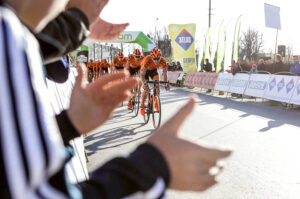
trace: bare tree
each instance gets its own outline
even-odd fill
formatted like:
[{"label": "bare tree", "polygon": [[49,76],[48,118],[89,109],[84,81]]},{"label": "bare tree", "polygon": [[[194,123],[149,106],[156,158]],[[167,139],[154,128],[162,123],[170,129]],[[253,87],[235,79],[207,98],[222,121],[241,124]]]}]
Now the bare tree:
[{"label": "bare tree", "polygon": [[[150,32],[146,35],[151,39],[154,40],[156,37],[157,41],[157,44],[159,49],[161,50],[164,57],[170,57],[172,55],[171,40],[170,40],[167,27],[163,27],[162,29],[159,29],[155,32],[157,33]],[[156,34],[158,35],[155,35]]]},{"label": "bare tree", "polygon": [[256,30],[251,28],[247,28],[249,29],[245,32],[243,32],[240,42],[240,54],[242,57],[246,55],[248,60],[250,61],[257,60],[258,58],[258,54],[262,49],[264,45],[263,36],[263,34],[260,34],[259,31]]}]

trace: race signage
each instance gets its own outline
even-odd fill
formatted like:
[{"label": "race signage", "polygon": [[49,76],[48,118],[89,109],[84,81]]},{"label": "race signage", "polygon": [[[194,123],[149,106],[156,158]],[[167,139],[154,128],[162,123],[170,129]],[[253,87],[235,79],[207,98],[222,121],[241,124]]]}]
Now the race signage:
[{"label": "race signage", "polygon": [[248,84],[249,79],[249,75],[247,74],[238,74],[234,75],[234,76],[232,81],[228,92],[239,94],[244,94],[246,88]]},{"label": "race signage", "polygon": [[220,73],[217,80],[214,90],[228,92],[230,88],[231,83],[233,79],[233,75],[229,73]]},{"label": "race signage", "polygon": [[268,82],[271,76],[272,75],[264,74],[252,74],[250,77],[250,79],[247,87],[245,93],[245,95],[250,96],[261,98],[263,98],[265,92],[267,87]]},{"label": "race signage", "polygon": [[298,81],[293,94],[290,102],[292,104],[300,105],[300,78],[298,78]]},{"label": "race signage", "polygon": [[273,75],[272,75],[268,82],[267,87],[266,94],[265,92],[264,98],[277,101],[284,102],[288,103],[292,97],[294,90],[298,81],[298,77],[294,76]]}]

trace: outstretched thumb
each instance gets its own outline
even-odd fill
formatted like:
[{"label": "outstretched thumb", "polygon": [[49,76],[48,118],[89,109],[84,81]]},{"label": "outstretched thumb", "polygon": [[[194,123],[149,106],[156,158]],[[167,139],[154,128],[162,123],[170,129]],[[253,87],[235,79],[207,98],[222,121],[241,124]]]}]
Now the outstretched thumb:
[{"label": "outstretched thumb", "polygon": [[169,133],[178,133],[178,132],[180,128],[183,124],[187,118],[192,112],[194,108],[195,103],[195,99],[194,97],[190,97],[190,98],[186,104],[182,107],[181,107],[179,111],[165,123],[162,127],[163,131],[167,131]]},{"label": "outstretched thumb", "polygon": [[74,87],[82,87],[83,84],[85,80],[83,79],[85,79],[84,76],[85,65],[82,63],[78,63],[77,66],[78,76],[77,74],[76,81]]}]

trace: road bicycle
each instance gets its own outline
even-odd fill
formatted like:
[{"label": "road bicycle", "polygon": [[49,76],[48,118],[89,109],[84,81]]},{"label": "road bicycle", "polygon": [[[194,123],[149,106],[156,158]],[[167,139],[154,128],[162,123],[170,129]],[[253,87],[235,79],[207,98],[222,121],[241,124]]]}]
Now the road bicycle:
[{"label": "road bicycle", "polygon": [[[149,90],[150,90],[145,100],[145,113],[143,117],[144,119],[145,124],[147,124],[149,121],[151,113],[152,115],[153,125],[155,129],[159,128],[161,123],[161,114],[162,114],[160,97],[158,93],[156,88],[159,87],[159,84],[168,84],[169,86],[169,82],[161,81],[146,81],[146,84],[148,84]],[[149,85],[149,84],[153,84],[153,87],[150,88]]]}]

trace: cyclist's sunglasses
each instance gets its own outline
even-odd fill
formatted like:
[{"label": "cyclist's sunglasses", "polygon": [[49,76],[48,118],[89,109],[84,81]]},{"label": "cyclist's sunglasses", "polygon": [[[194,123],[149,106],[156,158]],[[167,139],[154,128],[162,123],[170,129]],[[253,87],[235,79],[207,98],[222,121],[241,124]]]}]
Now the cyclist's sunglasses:
[{"label": "cyclist's sunglasses", "polygon": [[135,56],[135,58],[139,59],[140,58],[142,57],[140,56]]},{"label": "cyclist's sunglasses", "polygon": [[153,58],[154,61],[159,61],[161,59],[159,58]]}]

